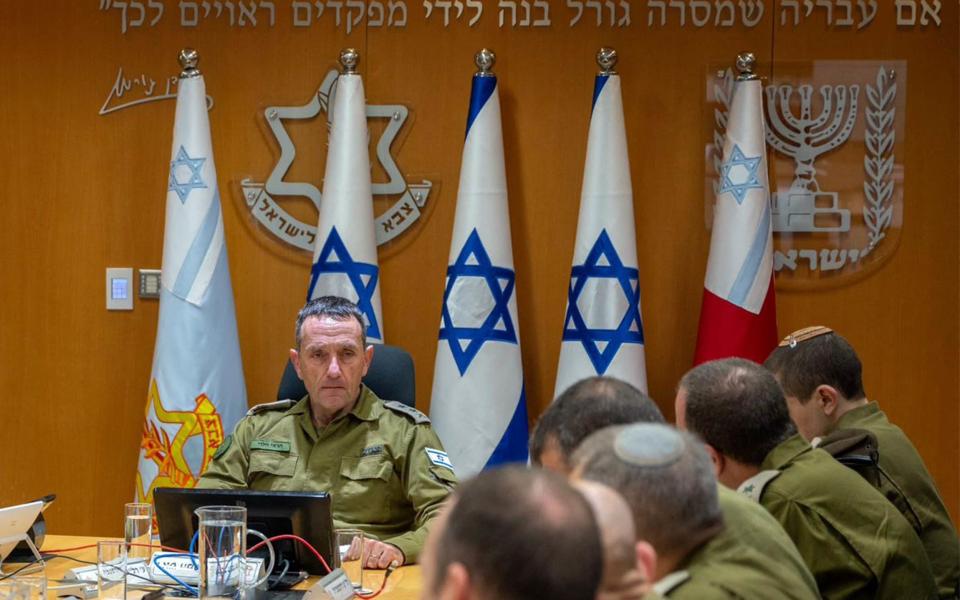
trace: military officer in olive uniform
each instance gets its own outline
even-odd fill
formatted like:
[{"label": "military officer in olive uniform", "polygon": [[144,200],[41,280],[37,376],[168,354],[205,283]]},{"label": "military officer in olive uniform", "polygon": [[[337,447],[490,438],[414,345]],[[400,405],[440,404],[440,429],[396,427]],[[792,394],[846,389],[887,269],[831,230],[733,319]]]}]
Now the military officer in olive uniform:
[{"label": "military officer in olive uniform", "polygon": [[933,569],[941,598],[957,598],[960,581],[960,546],[955,528],[937,488],[919,453],[901,429],[890,422],[877,403],[867,400],[862,381],[862,365],[853,347],[842,336],[823,326],[803,328],[787,336],[765,361],[765,366],[772,371],[783,388],[790,414],[801,435],[809,441],[840,431],[852,429],[866,430],[877,438],[879,453],[878,464],[899,490],[906,505],[905,512],[917,530]]},{"label": "military officer in olive uniform", "polygon": [[[691,435],[662,424],[638,423],[604,428],[586,438],[572,455],[573,477],[602,483],[614,488],[625,498],[632,511],[637,540],[638,568],[654,582],[653,592],[673,600],[753,599],[768,600],[819,598],[816,589],[809,587],[796,566],[788,561],[779,562],[780,554],[766,556],[761,549],[774,544],[774,540],[741,539],[735,534],[742,532],[762,536],[766,531],[763,523],[745,528],[738,520],[736,533],[727,529],[712,465],[704,446]],[[732,503],[732,514],[741,515],[739,503]]]},{"label": "military officer in olive uniform", "polygon": [[840,464],[822,449],[813,448],[794,430],[783,394],[772,374],[756,364],[739,358],[704,363],[687,373],[680,382],[676,400],[677,423],[704,438],[720,482],[756,500],[774,516],[792,538],[814,576],[824,598],[930,599],[938,597],[933,575],[920,540],[906,519],[883,495],[852,470]]},{"label": "military officer in olive uniform", "polygon": [[290,358],[309,395],[297,401],[287,400],[254,407],[225,440],[196,487],[215,488],[248,488],[258,490],[312,490],[330,492],[335,527],[356,526],[377,539],[367,543],[365,563],[370,568],[386,568],[392,561],[400,564],[416,562],[428,532],[429,524],[456,483],[453,468],[426,415],[396,402],[384,402],[361,383],[372,358],[373,347],[366,345],[363,316],[356,305],[344,299],[330,296],[313,299],[299,312],[296,325],[296,348],[290,350]]}]

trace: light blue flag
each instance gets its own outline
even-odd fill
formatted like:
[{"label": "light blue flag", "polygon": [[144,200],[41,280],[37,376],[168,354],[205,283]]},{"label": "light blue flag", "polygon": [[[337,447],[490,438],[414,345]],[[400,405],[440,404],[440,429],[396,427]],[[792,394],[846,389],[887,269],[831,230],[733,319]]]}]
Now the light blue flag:
[{"label": "light blue flag", "polygon": [[488,73],[478,73],[473,80],[452,240],[450,250],[432,392],[431,418],[459,478],[469,477],[487,467],[510,462],[526,462],[528,429],[521,356],[500,111],[496,77]]},{"label": "light blue flag", "polygon": [[619,75],[607,72],[596,75],[576,237],[555,389],[555,397],[579,380],[596,375],[612,376],[627,382],[646,392],[644,337],[641,317],[639,272],[637,259],[632,190]]},{"label": "light blue flag", "polygon": [[192,487],[223,441],[247,410],[247,403],[219,193],[212,151],[204,82],[198,71],[189,69],[180,75],[167,194],[158,327],[138,466],[136,497],[142,501],[151,501],[154,487]]}]

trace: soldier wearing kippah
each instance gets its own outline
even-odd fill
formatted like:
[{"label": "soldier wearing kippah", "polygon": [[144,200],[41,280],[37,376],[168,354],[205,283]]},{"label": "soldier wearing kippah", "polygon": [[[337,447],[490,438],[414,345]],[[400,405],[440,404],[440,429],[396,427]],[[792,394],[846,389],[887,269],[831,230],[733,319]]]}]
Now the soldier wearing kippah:
[{"label": "soldier wearing kippah", "polygon": [[780,562],[758,550],[765,540],[741,539],[727,531],[718,496],[718,488],[709,457],[701,443],[688,434],[663,424],[632,424],[605,428],[588,436],[573,454],[574,477],[606,484],[619,492],[627,501],[632,511],[638,541],[648,544],[654,552],[652,567],[655,593],[675,600],[818,598],[816,591],[808,588],[795,567],[787,562]]},{"label": "soldier wearing kippah", "polygon": [[842,336],[823,326],[803,328],[787,336],[765,361],[765,365],[775,376],[783,389],[791,417],[803,437],[811,441],[844,431],[856,429],[869,431],[878,441],[878,462],[885,475],[889,476],[906,505],[903,510],[917,530],[931,564],[941,598],[957,598],[960,585],[960,549],[956,531],[936,486],[920,455],[902,430],[891,422],[875,402],[867,399],[862,380],[862,365],[854,349]]}]

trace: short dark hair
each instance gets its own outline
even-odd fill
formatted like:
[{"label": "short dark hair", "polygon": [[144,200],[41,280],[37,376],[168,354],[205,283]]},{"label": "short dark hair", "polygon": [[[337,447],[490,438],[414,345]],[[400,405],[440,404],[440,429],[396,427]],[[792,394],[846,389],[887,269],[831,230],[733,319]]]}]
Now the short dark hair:
[{"label": "short dark hair", "polygon": [[732,358],[703,363],[690,371],[682,378],[679,387],[686,395],[685,419],[687,428],[697,434],[717,451],[747,465],[756,466],[761,464],[769,452],[795,433],[783,392],[773,375],[758,364],[744,359]]},{"label": "short dark hair", "polygon": [[654,401],[631,384],[615,378],[599,376],[584,379],[567,388],[547,409],[540,418],[531,437],[530,446],[531,461],[538,464],[548,438],[552,437],[558,444],[564,457],[568,459],[579,444],[592,433],[606,426],[639,422],[664,423],[665,419]]},{"label": "short dark hair", "polygon": [[778,379],[786,394],[796,398],[802,403],[806,403],[812,396],[818,386],[824,384],[834,387],[848,400],[859,400],[866,397],[862,379],[862,364],[854,349],[845,338],[834,332],[828,332],[796,343],[792,346],[788,345],[778,347],[769,355],[764,364]]},{"label": "short dark hair", "polygon": [[485,471],[460,485],[455,492],[452,508],[436,546],[436,579],[430,583],[436,592],[449,565],[456,562],[464,565],[471,577],[488,597],[504,600],[530,600],[544,598],[559,600],[593,599],[602,576],[602,548],[599,530],[592,510],[585,498],[559,474],[517,466],[509,466]]},{"label": "short dark hair", "polygon": [[296,319],[295,334],[296,348],[300,349],[302,338],[302,330],[303,324],[309,317],[328,317],[338,320],[356,319],[360,325],[361,331],[361,346],[366,347],[366,323],[364,315],[357,305],[349,300],[336,296],[321,296],[307,302],[299,312]]},{"label": "short dark hair", "polygon": [[684,556],[722,530],[723,522],[713,465],[702,443],[691,435],[664,424],[650,423],[636,423],[605,428],[589,436],[573,454],[576,473],[584,479],[596,481],[612,487],[625,498],[633,513],[637,538],[651,543],[658,553]]}]

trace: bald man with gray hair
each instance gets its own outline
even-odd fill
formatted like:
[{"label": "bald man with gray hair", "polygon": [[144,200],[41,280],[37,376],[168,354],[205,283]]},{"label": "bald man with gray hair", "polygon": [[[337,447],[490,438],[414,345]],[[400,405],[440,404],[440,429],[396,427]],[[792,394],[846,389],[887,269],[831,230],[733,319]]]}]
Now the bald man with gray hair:
[{"label": "bald man with gray hair", "polygon": [[723,533],[725,528],[713,466],[704,446],[692,436],[667,425],[643,423],[605,428],[590,435],[573,454],[574,477],[606,484],[620,493],[631,508],[637,540],[649,543],[655,553],[653,564],[654,592],[673,599],[754,598],[817,598],[790,564],[771,564],[770,558],[750,544],[740,544],[735,552],[730,549]]},{"label": "bald man with gray hair", "polygon": [[639,600],[652,597],[650,593],[654,568],[655,553],[649,543],[637,541],[630,507],[618,492],[606,485],[593,481],[579,479],[572,482],[574,487],[583,495],[592,509],[598,525],[603,549],[603,568],[601,582],[596,600]]}]

